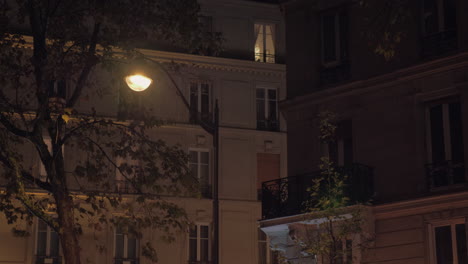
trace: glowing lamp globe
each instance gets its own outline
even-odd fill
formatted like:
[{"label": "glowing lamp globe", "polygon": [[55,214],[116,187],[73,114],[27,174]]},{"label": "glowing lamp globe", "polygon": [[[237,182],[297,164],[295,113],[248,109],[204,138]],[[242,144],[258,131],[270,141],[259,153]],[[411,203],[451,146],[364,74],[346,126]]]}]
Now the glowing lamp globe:
[{"label": "glowing lamp globe", "polygon": [[131,75],[126,77],[125,80],[129,88],[130,88],[133,90],[138,92],[146,90],[150,85],[152,83],[152,79],[149,78],[142,75],[136,74],[138,75]]}]

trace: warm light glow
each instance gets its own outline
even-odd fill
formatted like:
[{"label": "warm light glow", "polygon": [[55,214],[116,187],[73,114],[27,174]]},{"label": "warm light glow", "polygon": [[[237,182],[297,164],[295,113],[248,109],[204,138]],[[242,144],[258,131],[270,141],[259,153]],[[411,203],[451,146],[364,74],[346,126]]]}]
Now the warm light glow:
[{"label": "warm light glow", "polygon": [[142,75],[137,74],[135,75],[131,75],[126,77],[125,80],[128,86],[133,90],[138,92],[146,90],[152,82],[152,79],[149,78]]}]

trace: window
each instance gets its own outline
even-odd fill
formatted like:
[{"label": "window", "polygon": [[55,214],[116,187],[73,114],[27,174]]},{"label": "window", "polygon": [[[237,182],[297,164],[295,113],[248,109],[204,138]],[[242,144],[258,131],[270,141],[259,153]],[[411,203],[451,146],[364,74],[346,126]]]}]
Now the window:
[{"label": "window", "polygon": [[209,255],[210,249],[210,230],[208,225],[201,224],[197,224],[191,228],[189,232],[189,264],[208,264],[210,259],[210,253]]},{"label": "window", "polygon": [[255,39],[255,48],[254,46],[255,54],[255,61],[260,62],[275,63],[275,25],[273,24],[259,23],[255,23],[254,27]]},{"label": "window", "polygon": [[330,67],[335,66],[340,64],[348,58],[347,49],[347,17],[345,11],[333,11],[322,15],[321,18],[322,49],[322,62],[325,67]]},{"label": "window", "polygon": [[456,0],[423,0],[423,11],[424,27],[424,31],[425,35],[429,35],[437,33],[456,29]]},{"label": "window", "polygon": [[64,80],[51,80],[53,81],[49,81],[49,85],[48,89],[49,95],[50,98],[57,97],[61,98],[66,99],[66,81]]},{"label": "window", "polygon": [[262,196],[262,186],[263,182],[272,181],[280,179],[280,154],[262,153],[257,153],[257,192],[258,200],[261,200]]},{"label": "window", "polygon": [[256,97],[257,119],[257,129],[262,130],[272,130],[274,131],[279,129],[277,107],[277,93],[276,89],[272,88],[256,88]]},{"label": "window", "polygon": [[329,158],[334,164],[338,166],[342,166],[351,165],[353,161],[353,156],[352,133],[352,125],[351,120],[345,120],[338,123],[337,125],[335,142],[330,143],[328,147],[329,154]]},{"label": "window", "polygon": [[466,224],[464,219],[455,219],[430,225],[431,249],[431,257],[432,259],[431,264],[457,264],[468,263],[467,246]]},{"label": "window", "polygon": [[[117,167],[116,170],[116,179],[115,177],[116,190],[117,192],[126,193],[131,193],[136,191],[132,185],[131,181],[135,176],[137,174],[140,167],[140,162],[129,157],[124,158],[120,157],[117,157],[116,162]],[[121,173],[124,172],[124,175]]]},{"label": "window", "polygon": [[189,150],[189,166],[194,176],[198,180],[201,194],[205,197],[210,197],[211,194],[210,177],[209,152],[204,150]]},{"label": "window", "polygon": [[205,120],[212,120],[210,101],[210,85],[208,82],[200,81],[192,81],[190,84],[190,100],[191,114],[190,121],[197,123],[200,119]]},{"label": "window", "polygon": [[465,182],[464,168],[463,137],[462,128],[461,105],[458,99],[454,98],[428,104],[426,110],[426,132],[427,134],[426,141],[428,157],[427,158],[429,163],[427,167],[430,188],[446,186]]},{"label": "window", "polygon": [[[47,175],[47,173],[43,163],[42,162],[39,157],[39,179],[42,181],[46,181],[48,180]],[[54,154],[52,150],[52,143],[50,138],[49,137],[45,137],[43,140],[47,147],[50,154],[52,155]],[[64,155],[64,145],[62,145],[62,155]]]},{"label": "window", "polygon": [[115,264],[138,264],[138,239],[124,231],[121,227],[117,227],[115,234]]},{"label": "window", "polygon": [[38,219],[37,218],[36,239],[36,256],[38,260],[38,263],[59,263],[59,238],[57,233],[42,220]]},{"label": "window", "polygon": [[259,227],[258,232],[258,264],[275,264],[279,263],[279,255],[278,251],[271,250],[270,247],[269,241],[267,236]]}]

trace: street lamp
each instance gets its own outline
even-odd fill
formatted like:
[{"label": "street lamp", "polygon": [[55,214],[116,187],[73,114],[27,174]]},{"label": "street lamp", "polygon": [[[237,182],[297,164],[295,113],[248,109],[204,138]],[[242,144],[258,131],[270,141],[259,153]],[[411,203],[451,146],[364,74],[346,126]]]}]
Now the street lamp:
[{"label": "street lamp", "polygon": [[[159,68],[169,78],[179,97],[189,112],[191,116],[195,116],[198,124],[208,133],[212,135],[213,141],[214,161],[213,168],[214,166],[213,185],[213,218],[214,240],[212,251],[212,264],[219,264],[219,190],[219,146],[219,109],[217,99],[215,103],[214,114],[214,120],[211,121],[202,119],[200,113],[194,113],[195,110],[191,107],[181,90],[170,74],[160,62],[145,57],[144,59],[151,62]],[[146,76],[139,74],[125,76],[125,80],[130,89],[138,92],[147,89],[152,82],[152,79]]]},{"label": "street lamp", "polygon": [[146,90],[151,84],[152,83],[152,79],[140,74],[136,74],[134,75],[130,75],[124,78],[129,88],[133,90],[138,92]]}]

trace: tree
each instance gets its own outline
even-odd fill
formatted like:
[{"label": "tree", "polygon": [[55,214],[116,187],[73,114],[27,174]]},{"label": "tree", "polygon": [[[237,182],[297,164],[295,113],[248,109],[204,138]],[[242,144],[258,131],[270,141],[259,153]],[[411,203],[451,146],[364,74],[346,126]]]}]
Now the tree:
[{"label": "tree", "polygon": [[[198,20],[199,6],[195,0],[145,0],[136,2],[129,0],[95,1],[51,0],[8,0],[0,2],[0,147],[1,181],[5,187],[0,194],[0,208],[10,225],[22,220],[30,222],[36,216],[58,233],[66,264],[81,264],[79,239],[84,229],[99,233],[108,225],[117,226],[128,233],[141,239],[144,228],[160,229],[170,241],[176,229],[183,228],[189,223],[184,210],[177,205],[161,199],[161,195],[191,193],[195,185],[187,167],[187,158],[184,151],[154,138],[152,129],[161,122],[151,116],[150,111],[141,108],[138,121],[125,121],[116,116],[106,117],[93,108],[79,109],[76,104],[88,95],[99,96],[104,86],[115,85],[123,75],[115,73],[130,59],[141,56],[136,50],[136,42],[141,46],[154,45],[153,41],[182,51],[216,54],[221,40],[220,34],[205,32]],[[123,177],[124,185],[136,193],[131,198],[113,190],[111,183],[116,171]],[[36,152],[44,169],[44,175],[37,174],[30,163],[27,149]],[[93,76],[99,70],[113,72],[114,80],[105,84],[96,82]],[[148,243],[143,245],[142,253],[153,261],[157,261],[155,249]],[[64,146],[82,154],[69,161],[64,155]],[[18,235],[27,235],[26,231],[14,226],[13,231]],[[65,85],[71,94],[65,97],[61,94]],[[112,215],[113,210],[123,212],[117,217]]]},{"label": "tree", "polygon": [[405,29],[406,24],[412,16],[410,9],[408,0],[387,0],[383,1],[369,0],[359,0],[359,5],[368,16],[364,17],[368,30],[362,34],[366,37],[369,46],[376,54],[384,57],[384,59],[388,61],[395,57],[399,45],[406,34]]},{"label": "tree", "polygon": [[[306,213],[305,220],[321,219],[318,223],[316,227],[312,228],[308,225],[304,225],[296,226],[294,238],[301,249],[302,254],[308,256],[320,256],[323,263],[335,264],[344,263],[351,263],[353,257],[352,254],[353,249],[365,249],[372,238],[364,229],[365,221],[364,208],[360,205],[352,204],[353,201],[348,197],[346,188],[348,176],[339,172],[336,165],[327,157],[321,157],[320,174],[313,181],[312,187],[310,189],[310,198],[306,203]],[[320,122],[319,126],[321,143],[327,146],[334,143],[336,139],[336,115],[328,111],[324,111],[319,114],[319,118]]]}]

